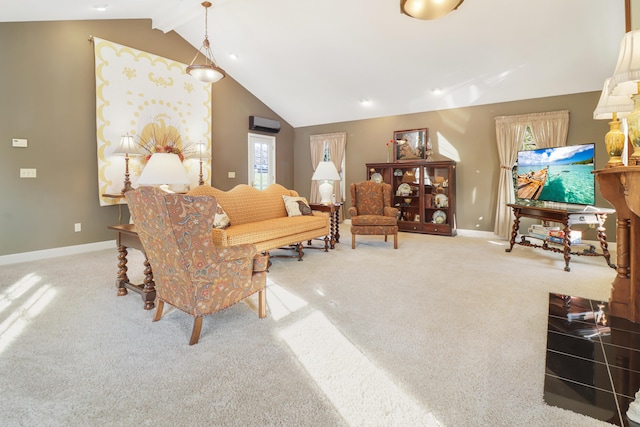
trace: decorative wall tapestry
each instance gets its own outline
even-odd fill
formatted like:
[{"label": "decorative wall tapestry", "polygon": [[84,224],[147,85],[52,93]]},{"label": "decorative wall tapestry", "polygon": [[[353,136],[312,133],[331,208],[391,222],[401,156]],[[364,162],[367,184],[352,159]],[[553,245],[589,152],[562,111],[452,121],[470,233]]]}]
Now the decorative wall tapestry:
[{"label": "decorative wall tapestry", "polygon": [[[122,135],[128,134],[133,136],[141,155],[130,156],[129,165],[130,177],[133,187],[137,187],[137,180],[148,158],[153,152],[165,150],[180,153],[184,159],[183,164],[191,179],[191,187],[198,186],[200,162],[196,152],[196,143],[206,143],[206,152],[211,153],[211,96],[210,83],[203,83],[185,73],[186,64],[174,61],[99,38],[93,37],[95,56],[97,148],[99,196],[101,206],[125,203],[124,198],[104,197],[103,194],[118,194],[122,191],[125,169],[125,155],[114,153],[118,146]],[[203,177],[205,182],[210,182],[210,163],[205,159],[203,163]]]}]

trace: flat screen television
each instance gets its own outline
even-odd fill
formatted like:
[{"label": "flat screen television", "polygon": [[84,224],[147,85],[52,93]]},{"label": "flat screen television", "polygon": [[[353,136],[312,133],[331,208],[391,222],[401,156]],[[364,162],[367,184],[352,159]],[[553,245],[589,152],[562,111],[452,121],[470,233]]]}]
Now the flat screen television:
[{"label": "flat screen television", "polygon": [[593,175],[595,154],[595,143],[539,149],[518,152],[517,165],[517,198],[523,199],[580,205],[593,205],[595,201],[595,180]]}]

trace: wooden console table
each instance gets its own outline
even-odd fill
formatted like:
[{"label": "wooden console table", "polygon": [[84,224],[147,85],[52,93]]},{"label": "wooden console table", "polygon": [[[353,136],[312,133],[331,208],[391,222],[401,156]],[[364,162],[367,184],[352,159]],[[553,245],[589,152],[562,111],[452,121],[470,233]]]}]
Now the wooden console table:
[{"label": "wooden console table", "polygon": [[152,310],[155,306],[154,302],[156,297],[155,284],[153,280],[153,275],[151,267],[145,255],[145,259],[144,264],[145,268],[144,272],[145,276],[143,284],[134,284],[130,282],[127,273],[127,257],[128,253],[127,248],[131,248],[139,250],[144,254],[144,250],[137,233],[134,224],[122,224],[109,226],[107,227],[117,232],[117,236],[116,242],[118,249],[118,270],[116,282],[116,286],[118,289],[118,296],[122,296],[127,295],[129,289],[140,294],[144,303],[144,310]]},{"label": "wooden console table", "polygon": [[617,228],[616,232],[617,250],[617,274],[613,282],[609,304],[609,311],[612,316],[624,318],[636,323],[640,323],[640,166],[621,166],[594,171],[599,184],[601,194],[614,206],[617,214]]},{"label": "wooden console table", "polygon": [[[572,255],[595,256],[603,256],[610,267],[617,268],[610,261],[610,256],[606,239],[606,230],[604,225],[607,215],[616,212],[612,209],[594,208],[590,210],[580,211],[514,204],[508,204],[513,210],[515,216],[509,247],[505,252],[511,252],[515,244],[547,250],[564,254],[565,266],[564,271],[570,271],[569,262]],[[550,221],[563,224],[564,239],[562,244],[556,244],[562,248],[553,243],[543,239],[541,244],[532,243],[529,239],[539,239],[536,237],[523,234],[520,242],[516,242],[521,217],[531,218],[543,221],[546,227]],[[603,253],[596,252],[594,246],[589,244],[589,248],[581,252],[571,250],[570,234],[572,222],[576,220],[580,223],[591,223],[583,218],[574,218],[577,216],[592,217],[596,220],[592,223],[597,224],[597,236]],[[573,246],[585,245],[581,243]]]}]

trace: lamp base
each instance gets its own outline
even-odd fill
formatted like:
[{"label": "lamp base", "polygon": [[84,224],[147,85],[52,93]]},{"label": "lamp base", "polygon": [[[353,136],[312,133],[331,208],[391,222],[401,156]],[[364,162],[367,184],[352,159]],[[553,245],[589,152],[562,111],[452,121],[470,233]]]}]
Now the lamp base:
[{"label": "lamp base", "polygon": [[620,156],[614,157],[615,156],[611,156],[605,167],[607,168],[611,168],[624,166],[624,164]]},{"label": "lamp base", "polygon": [[129,165],[129,159],[128,152],[125,156],[125,172],[124,185],[121,191],[122,195],[128,191],[133,190],[133,188],[130,180]]},{"label": "lamp base", "polygon": [[629,160],[628,164],[631,166],[635,165],[640,166],[640,138],[636,138],[635,140],[632,140],[632,145],[631,143],[630,148],[633,147],[633,151],[629,156]]},{"label": "lamp base", "polygon": [[131,183],[129,179],[127,178],[124,183],[124,185],[121,191],[122,194],[126,193],[128,191],[133,190],[132,184]]},{"label": "lamp base", "polygon": [[[636,93],[632,97],[634,104],[634,109],[627,117],[629,141],[631,141],[634,151],[629,157],[629,165],[640,165],[640,93]],[[640,92],[640,81],[638,84],[638,91]]]},{"label": "lamp base", "polygon": [[333,190],[333,185],[331,181],[325,180],[319,186],[319,190],[321,197],[321,199],[320,204],[327,205],[331,205],[332,202],[331,197]]},{"label": "lamp base", "polygon": [[625,134],[620,130],[621,122],[616,119],[610,122],[609,121],[610,131],[605,136],[605,144],[609,157],[609,161],[606,165],[607,168],[622,166],[623,164],[621,157],[626,139]]}]

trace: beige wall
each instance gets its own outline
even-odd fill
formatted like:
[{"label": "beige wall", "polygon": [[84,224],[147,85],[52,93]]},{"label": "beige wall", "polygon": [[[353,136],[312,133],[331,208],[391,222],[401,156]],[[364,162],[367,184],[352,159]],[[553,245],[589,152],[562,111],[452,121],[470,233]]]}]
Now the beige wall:
[{"label": "beige wall", "polygon": [[[128,219],[127,207],[99,207],[96,151],[94,46],[87,40],[92,35],[189,64],[196,50],[175,33],[152,30],[150,20],[124,20],[119,21],[79,21],[20,23],[0,23],[0,189],[2,197],[0,204],[0,255],[10,254],[111,240],[115,235],[105,227]],[[277,136],[277,180],[286,186],[293,187],[293,128],[231,78],[227,78],[212,86],[213,111],[212,115],[213,185],[226,189],[247,181],[248,116],[257,115],[281,121],[282,130]],[[38,177],[34,179],[19,179],[19,168],[36,168]],[[28,138],[29,148],[11,148],[11,138]],[[228,170],[237,172],[235,180],[226,178]],[[82,232],[74,233],[74,223],[82,223]]]},{"label": "beige wall", "polygon": [[[594,110],[599,98],[598,92],[535,99],[472,107],[330,124],[295,129],[295,181],[298,191],[307,196],[310,190],[311,166],[309,143],[309,135],[343,131],[347,133],[346,174],[346,185],[366,179],[366,162],[386,162],[386,144],[392,137],[394,131],[427,127],[436,153],[435,159],[452,158],[443,154],[452,151],[454,160],[458,161],[457,174],[457,226],[462,229],[485,231],[493,231],[497,196],[498,174],[499,169],[494,118],[498,116],[561,110],[570,110],[569,145],[591,142],[597,142],[596,159],[596,168],[603,168],[608,160],[603,141],[608,128],[607,121],[596,121],[592,119]],[[596,191],[596,205],[601,206],[610,206],[600,195]],[[612,218],[606,223],[613,240],[615,227]],[[351,205],[347,189],[347,206]]]},{"label": "beige wall", "polygon": [[[121,21],[77,21],[30,23],[0,23],[0,188],[2,195],[0,206],[0,255],[112,240],[114,236],[106,227],[128,217],[126,207],[100,207],[98,201],[95,114],[95,92],[93,47],[87,40],[92,35],[186,63],[192,59],[195,49],[173,32],[167,34],[151,29],[149,20],[125,20]],[[247,181],[247,146],[248,116],[255,115],[280,120],[283,128],[277,136],[277,182],[309,196],[311,174],[309,134],[347,131],[346,184],[365,179],[365,163],[386,161],[386,144],[395,130],[428,127],[436,151],[442,151],[446,140],[459,159],[457,179],[458,209],[458,228],[492,232],[499,167],[495,142],[494,116],[570,109],[569,144],[597,142],[597,167],[602,168],[608,159],[602,142],[608,129],[606,121],[592,121],[592,113],[600,94],[596,92],[332,124],[294,129],[230,77],[213,85],[212,137],[213,151],[212,167],[213,185],[226,190]],[[19,168],[37,168],[38,179],[19,179]],[[11,148],[11,138],[28,138],[29,148]],[[82,233],[74,233],[73,225],[82,222]],[[607,225],[613,240],[613,223],[610,219]],[[229,171],[236,172],[236,179],[226,178]],[[598,193],[597,205],[607,206]]]}]

